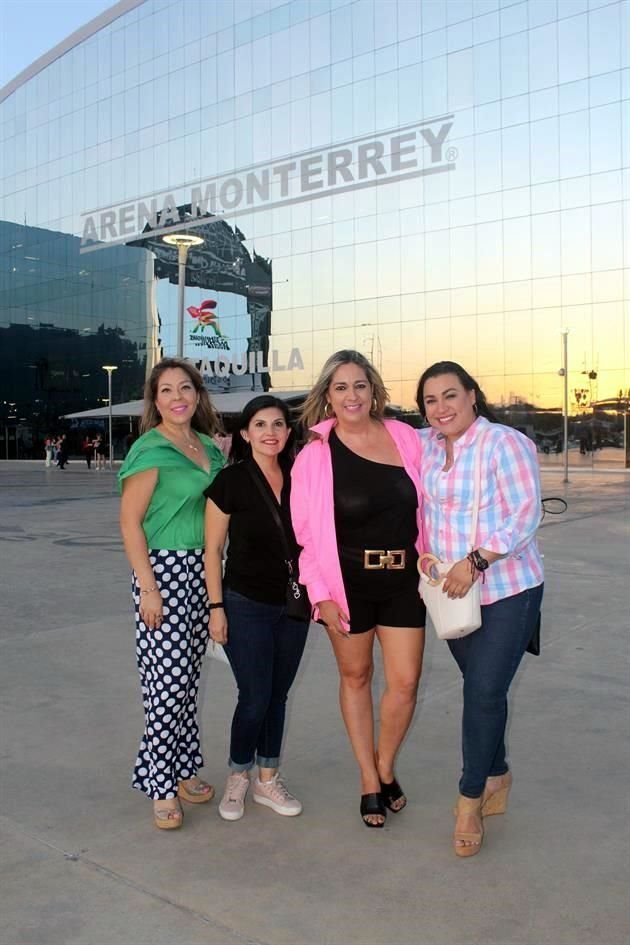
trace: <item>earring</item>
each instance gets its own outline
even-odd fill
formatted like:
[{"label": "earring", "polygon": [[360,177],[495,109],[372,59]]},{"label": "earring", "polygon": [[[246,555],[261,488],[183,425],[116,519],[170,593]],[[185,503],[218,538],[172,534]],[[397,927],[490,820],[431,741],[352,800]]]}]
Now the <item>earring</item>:
[{"label": "earring", "polygon": [[331,402],[327,402],[326,405],[324,413],[324,418],[328,419],[332,418],[334,416],[334,412],[330,403]]},{"label": "earring", "polygon": [[375,397],[373,397],[371,407],[371,412],[376,415],[378,405]]}]

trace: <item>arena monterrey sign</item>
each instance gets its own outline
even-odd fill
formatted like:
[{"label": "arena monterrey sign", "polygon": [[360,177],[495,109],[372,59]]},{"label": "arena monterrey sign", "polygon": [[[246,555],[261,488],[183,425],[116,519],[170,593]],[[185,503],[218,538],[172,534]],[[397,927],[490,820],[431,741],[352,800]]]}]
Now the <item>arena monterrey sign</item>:
[{"label": "arena monterrey sign", "polygon": [[169,192],[114,207],[84,213],[80,253],[90,252],[138,238],[149,228],[153,235],[178,231],[184,223],[187,229],[208,223],[208,216],[233,218],[244,214],[286,206],[362,189],[455,170],[456,149],[447,144],[453,124],[453,115],[448,115],[426,122],[419,122],[394,130],[350,140],[325,150],[310,151],[233,172],[228,175],[190,184],[189,212],[182,213],[181,207],[187,205]]}]

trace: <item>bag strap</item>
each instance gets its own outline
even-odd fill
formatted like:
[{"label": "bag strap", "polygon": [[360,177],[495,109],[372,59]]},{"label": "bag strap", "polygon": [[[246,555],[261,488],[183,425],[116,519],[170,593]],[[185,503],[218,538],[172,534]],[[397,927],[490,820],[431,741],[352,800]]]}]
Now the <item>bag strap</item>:
[{"label": "bag strap", "polygon": [[293,566],[289,547],[284,526],[280,517],[277,506],[272,499],[256,471],[246,462],[246,468],[251,477],[262,496],[270,512],[279,531],[283,548],[283,552],[290,576],[293,574]]},{"label": "bag strap", "polygon": [[477,531],[479,510],[481,487],[481,469],[483,445],[488,431],[485,429],[477,439],[476,447],[474,471],[474,482],[473,503],[471,523],[471,529],[469,542],[471,552],[475,547]]}]

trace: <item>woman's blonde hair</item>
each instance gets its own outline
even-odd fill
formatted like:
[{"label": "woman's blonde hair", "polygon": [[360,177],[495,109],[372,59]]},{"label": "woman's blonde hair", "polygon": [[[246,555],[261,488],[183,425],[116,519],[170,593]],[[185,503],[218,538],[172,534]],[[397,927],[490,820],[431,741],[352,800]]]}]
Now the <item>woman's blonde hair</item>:
[{"label": "woman's blonde hair", "polygon": [[354,364],[364,371],[372,390],[372,403],[369,415],[379,420],[383,418],[386,405],[389,401],[389,394],[378,371],[364,355],[357,351],[350,349],[345,349],[334,353],[328,358],[323,367],[318,378],[303,405],[300,416],[305,431],[327,417],[326,410],[328,402],[327,394],[334,375],[337,369],[343,365]]},{"label": "woman's blonde hair", "polygon": [[182,358],[163,358],[153,369],[145,385],[144,398],[144,410],[140,426],[140,432],[144,433],[159,425],[162,419],[155,404],[160,378],[167,369],[181,369],[188,375],[199,397],[198,405],[190,423],[194,430],[211,436],[221,431],[221,424],[213,407],[199,371],[189,362]]}]

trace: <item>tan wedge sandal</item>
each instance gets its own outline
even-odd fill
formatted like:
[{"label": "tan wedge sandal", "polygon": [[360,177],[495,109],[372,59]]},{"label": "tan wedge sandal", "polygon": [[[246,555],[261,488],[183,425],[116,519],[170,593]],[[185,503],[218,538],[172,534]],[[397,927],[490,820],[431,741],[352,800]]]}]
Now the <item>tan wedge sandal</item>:
[{"label": "tan wedge sandal", "polygon": [[479,853],[483,839],[483,828],[481,808],[481,798],[473,799],[460,795],[454,810],[455,816],[464,815],[476,816],[479,820],[479,831],[465,831],[455,830],[453,837],[454,853],[460,857],[469,857]]},{"label": "tan wedge sandal", "polygon": [[198,782],[192,784],[181,781],[178,784],[178,797],[187,802],[193,804],[200,804],[209,802],[214,796],[215,792],[213,786],[199,779]]},{"label": "tan wedge sandal", "polygon": [[153,808],[154,823],[157,828],[163,830],[170,830],[182,828],[183,820],[183,812],[178,803],[178,807],[172,808]]},{"label": "tan wedge sandal", "polygon": [[483,817],[502,814],[506,813],[509,793],[512,785],[512,775],[509,770],[499,779],[500,785],[497,790],[490,792],[486,786],[481,799],[481,812]]}]

